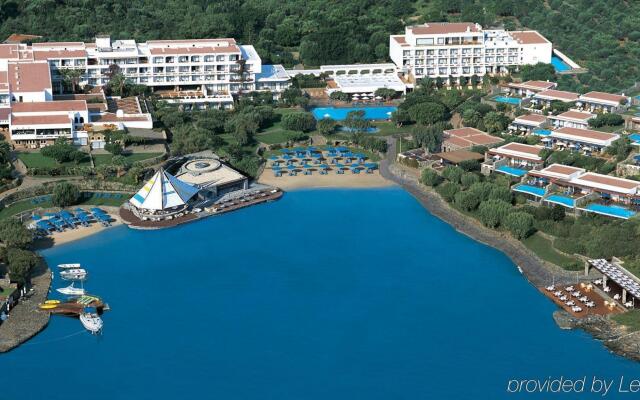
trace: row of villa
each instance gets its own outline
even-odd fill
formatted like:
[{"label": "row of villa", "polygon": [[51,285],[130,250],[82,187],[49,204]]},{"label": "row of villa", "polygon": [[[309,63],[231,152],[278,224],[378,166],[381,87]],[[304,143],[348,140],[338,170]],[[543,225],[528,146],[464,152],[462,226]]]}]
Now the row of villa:
[{"label": "row of villa", "polygon": [[578,213],[589,212],[619,218],[628,219],[636,214],[635,208],[640,205],[640,181],[589,172],[582,168],[558,164],[554,164],[544,167],[544,159],[540,156],[543,146],[509,143],[498,147],[487,150],[482,168],[483,173],[501,173],[509,176],[517,182],[511,187],[514,192],[522,193],[530,200],[550,205],[558,204]]}]

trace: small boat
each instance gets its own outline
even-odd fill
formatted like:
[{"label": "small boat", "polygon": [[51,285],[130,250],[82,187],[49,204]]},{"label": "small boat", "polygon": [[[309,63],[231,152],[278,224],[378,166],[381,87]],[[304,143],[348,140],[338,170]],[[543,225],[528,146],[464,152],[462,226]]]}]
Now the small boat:
[{"label": "small boat", "polygon": [[72,296],[81,296],[85,294],[85,290],[82,288],[75,288],[73,284],[73,283],[67,287],[55,289],[59,292],[59,293]]},{"label": "small boat", "polygon": [[77,263],[72,263],[70,264],[60,264],[59,263],[58,268],[63,269],[79,269],[81,268],[81,264]]},{"label": "small boat", "polygon": [[89,312],[84,312],[80,314],[79,318],[84,328],[91,332],[93,334],[97,334],[101,332],[103,325],[103,321],[97,313]]},{"label": "small boat", "polygon": [[43,303],[46,304],[59,304],[61,303],[60,300],[47,300]]},{"label": "small boat", "polygon": [[61,271],[60,274],[61,278],[67,280],[83,280],[85,279],[87,274],[86,270],[79,268],[81,269],[69,269]]},{"label": "small boat", "polygon": [[39,307],[40,309],[47,310],[53,309],[59,306],[57,305],[59,304],[40,304]]}]

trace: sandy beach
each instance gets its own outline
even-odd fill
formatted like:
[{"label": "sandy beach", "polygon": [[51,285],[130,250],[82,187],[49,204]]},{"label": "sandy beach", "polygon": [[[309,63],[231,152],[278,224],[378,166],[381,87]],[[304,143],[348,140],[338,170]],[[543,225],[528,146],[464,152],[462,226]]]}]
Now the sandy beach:
[{"label": "sandy beach", "polygon": [[76,229],[68,229],[62,232],[52,232],[47,238],[39,239],[34,242],[34,249],[38,250],[61,244],[72,242],[103,231],[112,227],[120,225],[123,223],[119,216],[117,207],[111,207],[101,206],[112,218],[111,225],[110,227],[106,227],[101,224],[96,222],[92,223],[87,227],[80,226]]},{"label": "sandy beach", "polygon": [[280,177],[275,177],[273,173],[270,169],[265,169],[259,178],[257,182],[264,184],[277,187],[284,189],[315,188],[364,188],[385,187],[395,184],[391,181],[386,179],[380,175],[379,171],[375,171],[370,174],[363,173],[355,174],[348,172],[339,175],[334,173],[330,173],[326,175],[321,175],[317,172],[311,175],[298,174],[297,176],[290,176],[284,174]]}]

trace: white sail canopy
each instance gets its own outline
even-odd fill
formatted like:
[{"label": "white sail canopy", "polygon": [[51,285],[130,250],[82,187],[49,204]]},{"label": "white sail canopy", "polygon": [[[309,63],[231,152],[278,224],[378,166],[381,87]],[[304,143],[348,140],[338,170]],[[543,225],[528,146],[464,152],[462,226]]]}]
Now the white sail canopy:
[{"label": "white sail canopy", "polygon": [[128,201],[138,208],[152,210],[161,210],[175,207],[185,205],[189,199],[198,193],[198,188],[190,185],[176,178],[162,169],[161,169]]}]

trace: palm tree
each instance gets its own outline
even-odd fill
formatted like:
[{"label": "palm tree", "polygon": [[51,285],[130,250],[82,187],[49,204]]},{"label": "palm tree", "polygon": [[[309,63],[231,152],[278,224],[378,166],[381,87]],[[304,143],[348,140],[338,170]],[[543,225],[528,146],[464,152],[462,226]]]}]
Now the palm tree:
[{"label": "palm tree", "polygon": [[78,84],[79,85],[82,75],[84,71],[82,69],[71,68],[67,69],[63,69],[59,71],[62,76],[64,81],[67,85],[71,86],[72,93],[76,93]]}]

